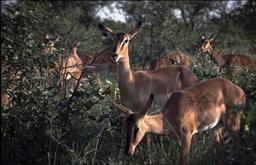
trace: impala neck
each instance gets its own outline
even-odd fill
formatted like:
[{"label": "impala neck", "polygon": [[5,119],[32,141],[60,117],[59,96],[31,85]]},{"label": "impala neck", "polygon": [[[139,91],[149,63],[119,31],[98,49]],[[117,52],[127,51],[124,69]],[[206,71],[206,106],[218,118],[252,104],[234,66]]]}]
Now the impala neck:
[{"label": "impala neck", "polygon": [[[128,90],[132,90],[131,88],[130,88],[133,81],[133,73],[130,67],[129,58],[128,50],[126,51],[125,52],[124,58],[120,59],[118,68],[119,72],[119,84],[120,90],[121,96],[123,91],[124,92]],[[129,91],[131,92],[133,91]],[[122,98],[122,96],[120,97]]]},{"label": "impala neck", "polygon": [[146,125],[147,130],[145,131],[148,132],[158,134],[163,134],[165,132],[164,127],[164,118],[163,113],[157,113],[159,114],[151,115],[146,115],[144,121]]},{"label": "impala neck", "polygon": [[72,56],[77,60],[80,59],[82,61],[80,57],[77,53],[78,52],[72,52],[71,55]]},{"label": "impala neck", "polygon": [[221,66],[226,64],[225,63],[225,62],[222,55],[220,54],[215,53],[213,49],[212,50],[209,54],[210,56],[214,61],[215,62],[219,65]]}]

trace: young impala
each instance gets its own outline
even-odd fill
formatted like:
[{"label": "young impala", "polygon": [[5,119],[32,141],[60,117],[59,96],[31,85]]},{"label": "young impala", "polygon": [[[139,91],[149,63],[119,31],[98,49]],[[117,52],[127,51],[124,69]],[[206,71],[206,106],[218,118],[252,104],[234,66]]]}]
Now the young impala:
[{"label": "young impala", "polygon": [[243,69],[247,68],[250,69],[256,69],[256,60],[246,55],[242,54],[218,54],[215,52],[214,51],[213,46],[213,42],[215,38],[216,35],[214,34],[213,36],[208,39],[207,37],[203,36],[202,36],[201,40],[202,44],[201,49],[203,53],[205,53],[209,54],[213,61],[219,65],[220,67],[224,67],[233,66]]},{"label": "young impala", "polygon": [[[180,164],[188,164],[187,159],[189,152],[193,135],[199,132],[209,130],[210,134],[214,141],[218,157],[218,163],[222,164],[225,158],[224,151],[224,147],[221,141],[220,129],[222,129],[219,127],[221,119],[234,139],[237,151],[241,148],[239,132],[240,128],[240,118],[242,114],[242,108],[245,102],[245,94],[243,90],[228,80],[220,78],[213,78],[211,79],[202,81],[182,90],[173,93],[169,98],[160,112],[151,115],[147,114],[153,100],[153,95],[151,95],[149,100],[142,107],[139,112],[119,104],[114,103],[118,110],[126,115],[125,124],[126,122],[126,141],[125,154],[129,156],[133,155],[136,147],[143,138],[146,133],[164,134],[168,134],[180,143]],[[232,110],[228,108],[232,106]]]},{"label": "young impala", "polygon": [[60,78],[59,83],[63,86],[64,81],[69,79],[72,77],[77,81],[80,77],[82,73],[82,72],[85,68],[86,73],[92,74],[93,73],[97,73],[108,72],[115,73],[117,67],[116,63],[112,61],[111,54],[112,54],[112,50],[108,48],[105,49],[99,53],[81,53],[83,54],[77,52],[78,47],[81,43],[79,42],[75,44],[71,50],[70,54],[67,56],[62,57],[59,62],[60,68]]},{"label": "young impala", "polygon": [[44,40],[43,42],[45,47],[44,50],[45,53],[53,53],[54,50],[56,50],[55,44],[57,43],[55,42],[58,42],[60,38],[60,35],[57,35],[55,38],[50,35],[51,34],[47,32],[47,33],[44,34]]},{"label": "young impala", "polygon": [[189,67],[189,57],[182,52],[180,51],[176,52],[170,52],[165,55],[162,57],[152,60],[150,64],[151,68],[151,70],[155,70],[160,69],[166,67],[168,67],[170,65],[179,65]]},{"label": "young impala", "polygon": [[76,81],[77,82],[81,75],[83,70],[84,65],[88,60],[88,62],[91,61],[91,57],[85,54],[86,55],[80,56],[78,54],[77,49],[80,44],[80,42],[79,42],[75,44],[71,50],[70,54],[67,56],[62,56],[59,63],[60,65],[60,78],[59,82],[62,87],[64,82],[64,81],[70,79],[72,76]]}]

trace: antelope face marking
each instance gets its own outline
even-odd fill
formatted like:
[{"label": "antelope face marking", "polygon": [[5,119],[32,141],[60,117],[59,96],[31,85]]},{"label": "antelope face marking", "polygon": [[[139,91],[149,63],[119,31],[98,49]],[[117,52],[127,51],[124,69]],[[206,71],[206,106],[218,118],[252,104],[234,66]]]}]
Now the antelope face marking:
[{"label": "antelope face marking", "polygon": [[130,38],[130,35],[126,33],[118,33],[114,34],[112,41],[113,39],[113,53],[112,57],[116,63],[117,61],[118,63],[118,61],[123,59],[127,53],[125,52],[128,50],[128,46]]},{"label": "antelope face marking", "polygon": [[103,36],[111,38],[113,42],[113,54],[112,56],[115,61],[116,62],[117,62],[122,59],[126,56],[128,56],[128,47],[129,41],[137,32],[140,28],[141,26],[141,22],[138,22],[135,27],[134,27],[128,32],[122,33],[124,32],[114,33],[112,29],[101,24],[99,24],[99,28],[101,31],[103,35]]},{"label": "antelope face marking", "polygon": [[210,53],[212,49],[211,42],[208,40],[207,40],[202,44],[201,49],[203,53]]},{"label": "antelope face marking", "polygon": [[136,116],[132,115],[126,119],[126,138],[125,155],[128,156],[133,156],[137,145],[138,145],[143,138],[145,134],[145,131],[143,127],[142,128],[143,120],[144,119],[136,119]]}]

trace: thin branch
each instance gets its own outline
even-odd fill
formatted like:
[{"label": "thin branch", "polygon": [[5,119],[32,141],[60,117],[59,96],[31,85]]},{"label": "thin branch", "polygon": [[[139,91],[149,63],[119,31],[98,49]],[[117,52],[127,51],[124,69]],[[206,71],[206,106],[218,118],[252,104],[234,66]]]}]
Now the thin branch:
[{"label": "thin branch", "polygon": [[105,127],[103,127],[97,136],[97,139],[95,149],[94,155],[92,161],[92,163],[93,165],[96,157],[96,155],[98,148],[99,140],[102,134],[105,129]]},{"label": "thin branch", "polygon": [[185,12],[180,6],[181,14],[181,15],[187,29],[189,26],[187,20],[186,19]]},{"label": "thin branch", "polygon": [[1,70],[1,74],[3,74],[7,69],[13,65],[14,64],[10,64],[6,66],[2,69]]}]

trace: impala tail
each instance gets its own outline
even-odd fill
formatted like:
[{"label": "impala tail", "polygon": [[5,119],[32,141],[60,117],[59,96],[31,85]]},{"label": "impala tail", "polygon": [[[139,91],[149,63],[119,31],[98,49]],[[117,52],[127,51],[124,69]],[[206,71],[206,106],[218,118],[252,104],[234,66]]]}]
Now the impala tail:
[{"label": "impala tail", "polygon": [[[226,100],[224,101],[227,101],[227,105],[231,106],[232,105],[236,106],[238,108],[236,109],[242,110],[240,109],[244,108],[246,99],[245,93],[244,93],[243,89],[242,89],[238,86],[234,84],[230,81],[225,79],[226,83],[227,82],[224,86]],[[231,102],[231,104],[228,103]]]}]

